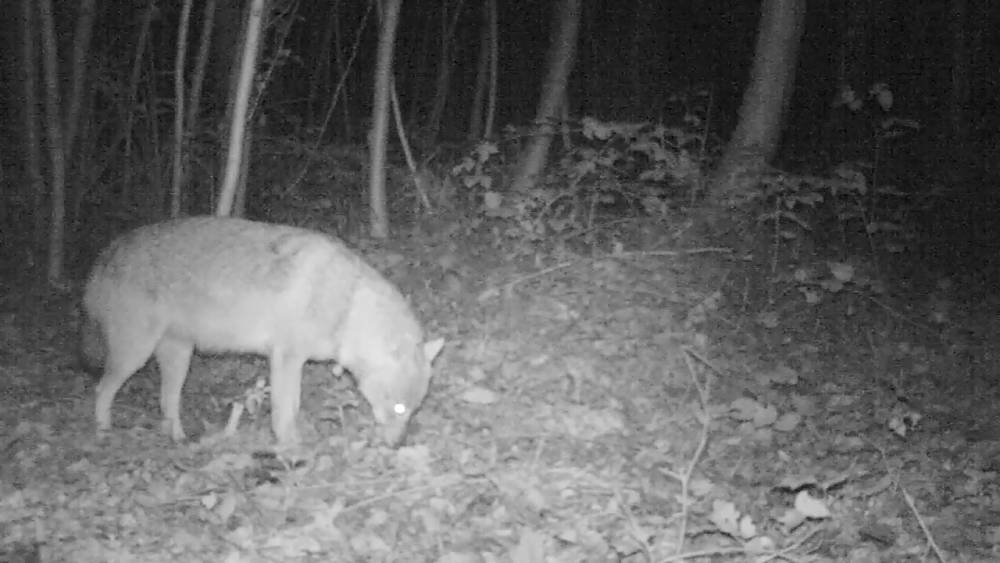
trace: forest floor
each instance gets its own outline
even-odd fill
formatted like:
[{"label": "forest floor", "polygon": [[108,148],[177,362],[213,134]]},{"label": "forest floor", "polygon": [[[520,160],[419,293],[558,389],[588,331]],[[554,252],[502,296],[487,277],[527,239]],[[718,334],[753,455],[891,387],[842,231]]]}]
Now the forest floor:
[{"label": "forest floor", "polygon": [[97,441],[93,421],[94,377],[76,368],[75,302],[4,283],[0,316],[0,562],[224,561],[355,561],[471,563],[734,561],[1000,561],[1000,342],[997,297],[967,292],[960,279],[932,280],[876,298],[853,292],[824,293],[812,304],[794,289],[762,300],[744,253],[703,236],[680,214],[671,217],[618,220],[543,249],[496,235],[483,224],[440,217],[385,245],[364,244],[361,252],[410,295],[430,334],[447,338],[426,401],[404,446],[395,450],[369,444],[372,419],[347,378],[336,378],[323,364],[306,367],[301,427],[308,440],[294,455],[275,455],[265,407],[253,418],[242,418],[234,437],[221,437],[233,404],[248,395],[267,368],[265,360],[246,357],[201,357],[193,364],[183,400],[189,442],[175,445],[159,434],[156,368],[147,365],[117,396],[111,439]]}]

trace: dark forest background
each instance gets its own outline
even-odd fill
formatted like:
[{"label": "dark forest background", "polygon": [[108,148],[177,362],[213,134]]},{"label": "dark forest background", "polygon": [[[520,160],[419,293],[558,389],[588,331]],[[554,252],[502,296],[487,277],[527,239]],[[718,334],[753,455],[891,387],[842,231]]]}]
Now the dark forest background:
[{"label": "dark forest background", "polygon": [[[856,112],[834,104],[839,89],[846,85],[864,97],[873,84],[885,83],[895,96],[890,114],[919,122],[920,132],[894,145],[885,166],[903,181],[919,182],[931,175],[950,175],[968,167],[989,169],[1000,124],[998,37],[1000,6],[983,0],[855,2],[809,2],[793,94],[789,100],[778,163],[817,168],[871,154],[873,103]],[[733,130],[752,62],[761,8],[759,1],[705,1],[595,0],[584,2],[576,60],[567,86],[570,118],[677,123],[684,115],[686,102],[700,95],[715,144],[722,144]],[[471,143],[467,129],[482,23],[481,2],[408,0],[403,3],[393,66],[405,122],[422,156]],[[271,2],[271,9],[295,15],[282,46],[275,44],[273,30],[265,41],[261,66],[275,64],[253,126],[259,134],[312,143],[341,74],[330,53],[336,32],[344,61],[370,3],[357,1],[319,2]],[[68,197],[120,181],[119,170],[139,163],[120,163],[121,139],[115,137],[123,112],[122,97],[135,53],[139,21],[148,3],[106,0],[96,2],[96,19],[88,57],[84,162],[101,163],[99,172],[69,169]],[[552,1],[499,2],[499,76],[495,132],[506,125],[524,126],[531,122],[538,100],[555,13]],[[25,216],[26,209],[21,40],[20,6],[9,2],[1,16],[0,109],[2,180],[7,216]],[[196,138],[201,149],[219,146],[223,139],[228,84],[245,10],[242,2],[226,0],[219,3]],[[174,56],[180,2],[157,2],[138,94],[147,111],[155,107],[158,135],[167,147],[171,137]],[[320,141],[335,145],[364,146],[369,119],[377,23],[372,15],[364,22],[359,50],[345,82],[345,90]],[[427,120],[434,94],[441,38],[453,11],[460,10],[450,60],[452,72],[443,119],[430,135]],[[78,4],[57,1],[55,10],[62,90],[66,93]],[[965,36],[969,89],[957,103],[952,86],[956,25]],[[194,4],[191,17],[187,69],[194,64],[202,3]],[[195,183],[217,167],[218,152],[204,151],[192,172]],[[956,102],[966,118],[966,137],[959,148],[951,139]],[[79,198],[99,209],[110,198],[105,194]],[[188,201],[188,212],[208,212],[205,202]],[[8,234],[32,223],[6,220]]]},{"label": "dark forest background", "polygon": [[[731,128],[751,63],[760,2],[723,0],[661,2],[646,0],[592,0],[585,2],[577,62],[571,80],[571,115],[597,115],[607,119],[662,119],[670,96],[692,87],[714,87],[719,133]],[[940,127],[948,94],[952,57],[948,24],[951,2],[894,0],[883,2],[809,2],[794,98],[786,131],[790,151],[824,138],[842,66],[854,71],[849,78],[859,90],[879,80],[894,88],[898,113],[918,116],[933,130]],[[326,93],[314,83],[330,88],[337,78],[335,68],[317,68],[318,55],[334,9],[338,10],[346,42],[352,38],[367,2],[302,2],[286,44],[291,56],[270,87],[264,109],[277,122],[315,120]],[[500,50],[499,123],[523,123],[533,116],[552,23],[552,7],[548,1],[499,2]],[[397,42],[396,75],[409,119],[418,123],[433,93],[442,1],[405,0]],[[140,1],[99,1],[90,58],[96,108],[135,53],[137,19],[145,5]],[[998,101],[1000,6],[984,1],[969,3],[974,77],[970,100],[978,131],[985,135],[996,129]],[[3,159],[5,171],[17,170],[21,124],[20,18],[13,2],[2,13],[2,89]],[[457,36],[451,97],[443,131],[446,138],[462,138],[478,46],[480,18],[477,2],[464,2]],[[164,100],[171,96],[170,74],[176,37],[179,2],[160,2],[152,33],[153,50],[162,67],[159,78]],[[350,85],[351,115],[361,124],[367,120],[375,28],[370,19]],[[206,120],[223,108],[231,56],[213,53],[206,92]],[[241,2],[221,2],[216,31],[216,51],[233,49],[242,16]],[[76,2],[56,2],[61,54],[69,51],[76,14]],[[198,3],[192,14],[192,30],[198,30]]]}]

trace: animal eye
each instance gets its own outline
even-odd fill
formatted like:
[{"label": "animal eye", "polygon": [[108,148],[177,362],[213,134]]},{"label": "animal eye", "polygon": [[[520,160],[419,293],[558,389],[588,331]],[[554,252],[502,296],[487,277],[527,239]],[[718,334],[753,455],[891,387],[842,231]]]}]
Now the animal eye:
[{"label": "animal eye", "polygon": [[402,416],[407,412],[407,408],[405,404],[401,403],[395,403],[393,406],[393,412],[398,416]]}]

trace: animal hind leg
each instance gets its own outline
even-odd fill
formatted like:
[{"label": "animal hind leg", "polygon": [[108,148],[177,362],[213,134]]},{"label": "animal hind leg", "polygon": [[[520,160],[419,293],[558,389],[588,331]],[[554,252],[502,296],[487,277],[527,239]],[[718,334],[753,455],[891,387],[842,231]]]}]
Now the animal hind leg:
[{"label": "animal hind leg", "polygon": [[161,427],[162,433],[169,435],[174,441],[180,441],[186,439],[180,417],[182,389],[188,374],[194,347],[192,342],[165,336],[157,345],[154,354],[158,364],[161,378],[160,405],[162,418]]},{"label": "animal hind leg", "polygon": [[98,435],[111,428],[111,408],[116,395],[124,383],[145,364],[151,355],[162,332],[127,322],[112,324],[101,322],[107,347],[102,378],[96,388],[95,415]]}]

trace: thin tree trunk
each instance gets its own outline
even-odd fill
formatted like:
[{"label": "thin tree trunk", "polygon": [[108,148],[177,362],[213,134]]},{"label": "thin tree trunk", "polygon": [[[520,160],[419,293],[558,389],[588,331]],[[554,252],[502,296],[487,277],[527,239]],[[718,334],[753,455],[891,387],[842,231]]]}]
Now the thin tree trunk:
[{"label": "thin tree trunk", "polygon": [[496,110],[498,81],[499,51],[498,19],[497,0],[487,0],[489,8],[489,19],[488,23],[490,30],[490,65],[488,101],[483,133],[483,138],[492,138],[493,134],[493,129]]},{"label": "thin tree trunk", "polygon": [[129,80],[125,106],[125,114],[123,132],[124,147],[123,151],[124,155],[123,180],[127,190],[132,184],[132,165],[133,129],[136,111],[135,106],[144,53],[147,46],[150,27],[156,9],[154,0],[147,0],[136,44],[136,51]]},{"label": "thin tree trunk", "polygon": [[185,92],[184,83],[186,61],[188,29],[190,24],[190,16],[192,5],[192,0],[184,0],[180,16],[174,68],[174,95],[175,99],[174,118],[174,141],[172,165],[172,176],[170,218],[176,218],[180,216],[185,164],[184,159],[186,140],[184,125]]},{"label": "thin tree trunk", "polygon": [[712,176],[710,187],[711,195],[720,203],[735,204],[755,187],[777,149],[784,113],[793,88],[798,49],[805,16],[805,0],[763,0],[754,60],[749,83],[744,95],[735,132],[726,147],[720,164]]},{"label": "thin tree trunk", "polygon": [[335,34],[335,29],[338,19],[337,15],[340,7],[340,0],[334,0],[330,8],[320,40],[319,49],[310,77],[310,84],[307,96],[307,112],[306,125],[311,126],[316,125],[317,101],[322,91],[322,101],[326,101],[330,92],[331,82],[331,69],[333,61],[332,51]]},{"label": "thin tree trunk", "polygon": [[[208,69],[218,4],[216,0],[207,0],[204,5],[198,49],[191,77],[191,82],[188,100],[185,133],[188,139],[197,134],[199,128],[198,123],[205,79]],[[206,191],[209,196],[209,206],[214,208],[215,178],[211,178],[207,184],[198,185],[199,189],[207,187]],[[190,176],[190,166],[186,166],[185,174],[181,185],[187,186]],[[204,202],[201,198],[191,194],[191,206]]]},{"label": "thin tree trunk", "polygon": [[451,74],[453,63],[454,39],[457,26],[465,0],[457,0],[449,23],[447,8],[448,0],[442,0],[442,17],[444,21],[442,27],[441,50],[435,87],[435,93],[430,114],[427,123],[427,136],[426,143],[431,146],[436,143],[448,98]]},{"label": "thin tree trunk", "polygon": [[247,191],[246,187],[249,176],[250,161],[251,159],[247,156],[251,154],[253,138],[253,128],[248,126],[243,137],[242,147],[241,151],[243,156],[240,160],[240,164],[237,187],[232,208],[232,215],[236,217],[246,217],[246,205]]},{"label": "thin tree trunk", "polygon": [[78,131],[88,67],[88,56],[93,30],[95,15],[95,0],[81,0],[74,38],[72,76],[70,96],[68,100],[68,111],[66,119],[64,143],[64,149],[67,159],[73,154]]},{"label": "thin tree trunk", "polygon": [[581,13],[581,0],[560,0],[557,7],[552,44],[550,45],[547,64],[548,68],[535,120],[536,132],[521,155],[512,184],[512,189],[518,191],[527,189],[534,185],[537,179],[543,172],[554,132],[553,121],[559,116],[560,106],[565,98],[565,90],[569,75],[573,67]]},{"label": "thin tree trunk", "polygon": [[369,172],[370,232],[374,238],[387,238],[389,234],[389,222],[385,186],[386,174],[385,170],[393,62],[395,39],[401,5],[401,0],[382,0],[379,38],[375,71],[372,112],[372,125],[369,134],[369,148],[370,168]]},{"label": "thin tree trunk", "polygon": [[408,141],[395,83],[394,81],[390,84],[391,90],[391,107],[398,137],[403,155],[411,174],[418,197],[414,217],[419,213],[421,205],[428,211],[432,210],[432,204],[428,196],[429,186],[424,175],[418,166]]},{"label": "thin tree trunk", "polygon": [[22,32],[22,47],[24,82],[25,153],[27,158],[27,173],[33,199],[34,232],[33,237],[33,251],[38,251],[43,248],[44,234],[44,186],[41,169],[40,139],[38,105],[38,87],[36,38],[37,26],[35,15],[35,0],[22,0],[22,15],[23,19]]},{"label": "thin tree trunk", "polygon": [[[355,38],[351,49],[350,56],[346,62],[338,59],[339,79],[329,96],[329,105],[321,122],[310,149],[306,152],[307,157],[290,183],[287,189],[291,191],[297,188],[305,176],[319,147],[322,143],[334,112],[338,106],[338,101],[341,97],[341,93],[346,91],[346,83],[354,62],[357,56],[367,23],[373,7],[373,3],[369,3],[357,27]],[[346,108],[347,102],[346,97],[340,105]],[[345,120],[351,119],[345,110]],[[338,58],[342,55],[338,54]]]},{"label": "thin tree trunk", "polygon": [[[140,195],[135,196],[138,200],[137,205],[142,211],[142,216],[148,221],[161,219],[165,206],[165,199],[164,176],[161,169],[163,162],[163,150],[161,144],[160,123],[157,117],[159,94],[160,90],[158,80],[161,75],[157,66],[157,59],[154,55],[146,59],[148,63],[147,78],[147,88],[145,98],[145,114],[147,119],[148,149],[152,157],[153,166],[151,172],[146,174],[149,184],[147,189],[143,189]],[[133,185],[125,188],[134,189]]]},{"label": "thin tree trunk", "polygon": [[[300,4],[292,4],[289,10],[281,12],[281,16],[276,16],[269,9],[269,4],[266,4],[265,13],[272,16],[261,23],[262,29],[266,29],[274,25],[275,48],[273,57],[269,58],[269,65],[257,78],[255,82],[256,86],[251,93],[246,120],[248,124],[253,123],[256,114],[265,95],[267,87],[271,82],[275,68],[280,64],[281,53],[292,24],[295,20],[295,14],[294,10]],[[239,179],[233,209],[233,214],[238,217],[246,216],[247,200],[247,188],[254,135],[253,127],[248,127],[243,138],[243,145]],[[254,56],[254,60],[259,61],[264,49],[264,37],[257,43],[257,52]]]},{"label": "thin tree trunk", "polygon": [[482,19],[480,33],[480,48],[478,54],[476,76],[472,102],[470,110],[469,129],[468,137],[473,140],[482,139],[483,121],[483,114],[489,77],[491,51],[490,50],[491,43],[490,12],[489,0],[484,0],[482,7]]},{"label": "thin tree trunk", "polygon": [[[329,97],[329,104],[313,146],[313,151],[318,148],[327,129],[340,99],[343,94],[343,101],[339,103],[344,109],[344,116],[345,122],[349,122],[350,118],[346,93],[346,86],[348,77],[358,53],[372,7],[370,2],[358,26],[348,61],[343,61],[338,31],[336,54],[339,77],[337,83]],[[350,140],[351,127],[347,125],[344,132]]]},{"label": "thin tree trunk", "polygon": [[65,225],[65,185],[66,165],[61,118],[57,60],[57,50],[51,0],[38,0],[38,6],[42,40],[42,60],[46,93],[45,100],[45,109],[51,169],[51,186],[49,238],[47,277],[49,284],[55,286],[61,281],[63,272]]},{"label": "thin tree trunk", "polygon": [[204,8],[201,33],[199,40],[199,48],[196,58],[195,67],[192,75],[186,128],[189,133],[196,130],[205,75],[209,57],[212,40],[212,33],[216,12],[216,0],[207,0]]},{"label": "thin tree trunk", "polygon": [[242,49],[241,63],[232,107],[226,164],[219,198],[215,213],[220,216],[229,216],[232,210],[241,168],[241,161],[244,157],[244,137],[246,133],[250,91],[258,57],[265,0],[252,0],[247,21],[245,39]]}]

